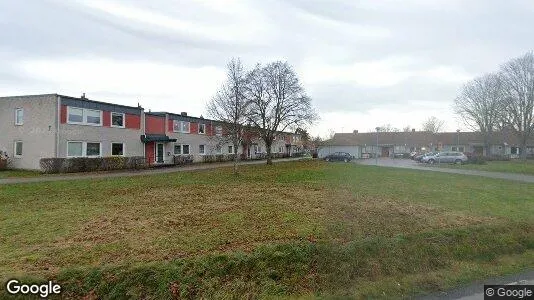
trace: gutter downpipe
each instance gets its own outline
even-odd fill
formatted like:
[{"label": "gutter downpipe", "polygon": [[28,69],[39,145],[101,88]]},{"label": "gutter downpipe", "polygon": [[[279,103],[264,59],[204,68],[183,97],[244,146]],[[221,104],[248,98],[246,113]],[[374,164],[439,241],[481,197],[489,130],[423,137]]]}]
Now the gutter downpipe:
[{"label": "gutter downpipe", "polygon": [[57,105],[56,124],[56,142],[55,157],[58,158],[59,158],[59,136],[61,117],[61,97],[58,95],[56,95],[57,101]]}]

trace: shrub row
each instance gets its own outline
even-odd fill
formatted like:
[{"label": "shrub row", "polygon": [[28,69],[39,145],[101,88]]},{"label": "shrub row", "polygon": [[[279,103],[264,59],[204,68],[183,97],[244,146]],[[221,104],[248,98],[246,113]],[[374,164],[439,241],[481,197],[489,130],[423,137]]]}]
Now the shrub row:
[{"label": "shrub row", "polygon": [[217,155],[207,155],[203,156],[203,158],[202,162],[207,163],[219,162],[232,161],[235,159],[235,154],[221,154]]},{"label": "shrub row", "polygon": [[66,173],[83,172],[102,171],[128,169],[140,169],[146,167],[146,163],[145,158],[141,156],[125,157],[120,157],[108,157],[88,158],[84,157],[74,158],[44,158],[40,160],[40,164],[41,170],[45,173]]}]

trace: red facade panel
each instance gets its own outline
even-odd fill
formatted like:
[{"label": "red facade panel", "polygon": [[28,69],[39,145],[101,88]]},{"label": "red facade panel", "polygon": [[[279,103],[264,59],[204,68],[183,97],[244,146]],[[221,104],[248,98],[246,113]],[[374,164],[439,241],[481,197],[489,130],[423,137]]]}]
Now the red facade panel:
[{"label": "red facade panel", "polygon": [[165,134],[165,118],[166,117],[162,116],[145,115],[145,119],[146,125],[145,123],[146,130],[144,131],[148,134]]},{"label": "red facade panel", "polygon": [[173,132],[174,128],[173,127],[173,120],[170,120],[169,118],[168,123],[168,130],[169,132]]},{"label": "red facade panel", "polygon": [[103,127],[110,127],[111,125],[111,112],[107,111],[103,111],[102,113],[103,117]]},{"label": "red facade panel", "polygon": [[214,128],[213,124],[209,123],[207,124],[206,125],[206,134],[209,136],[213,136],[214,134]]},{"label": "red facade panel", "polygon": [[198,123],[194,122],[191,122],[190,125],[190,133],[194,134],[198,134]]},{"label": "red facade panel", "polygon": [[60,116],[60,121],[63,125],[64,124],[67,122],[67,106],[65,105],[61,105]]},{"label": "red facade panel", "polygon": [[141,127],[141,116],[139,115],[125,114],[125,127],[131,129],[140,129]]}]

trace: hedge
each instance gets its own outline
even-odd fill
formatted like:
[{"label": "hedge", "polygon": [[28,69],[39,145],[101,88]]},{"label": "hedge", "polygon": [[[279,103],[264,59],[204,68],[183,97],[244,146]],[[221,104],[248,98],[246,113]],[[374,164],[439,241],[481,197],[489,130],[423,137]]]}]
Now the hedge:
[{"label": "hedge", "polygon": [[138,169],[145,168],[146,166],[145,158],[141,156],[125,157],[115,156],[113,157],[106,157],[88,158],[84,157],[74,158],[42,158],[40,161],[40,167],[44,173],[66,173],[83,172],[102,171],[128,169]]}]

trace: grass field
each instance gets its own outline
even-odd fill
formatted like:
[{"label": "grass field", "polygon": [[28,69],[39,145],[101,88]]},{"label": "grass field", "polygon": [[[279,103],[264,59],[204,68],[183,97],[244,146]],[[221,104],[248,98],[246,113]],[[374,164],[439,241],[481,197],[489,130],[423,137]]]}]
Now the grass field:
[{"label": "grass field", "polygon": [[43,176],[43,174],[37,171],[23,170],[0,170],[0,179],[9,178],[23,178],[34,177]]},{"label": "grass field", "polygon": [[479,177],[367,166],[307,161],[242,167],[240,177],[234,177],[229,168],[215,170],[96,180],[84,180],[0,186],[0,279],[15,277],[37,282],[51,278],[64,286],[63,297],[95,299],[104,297],[158,299],[180,298],[269,297],[356,297],[397,298],[446,289],[477,279],[534,268],[534,185]]},{"label": "grass field", "polygon": [[497,172],[516,173],[534,175],[534,160],[520,161],[522,160],[514,160],[510,161],[490,161],[485,164],[481,165],[475,164],[455,165],[443,164],[442,166],[453,168],[477,170]]}]

